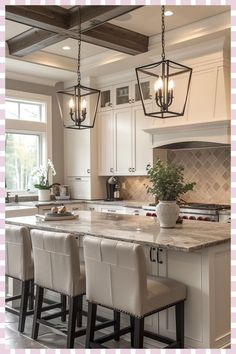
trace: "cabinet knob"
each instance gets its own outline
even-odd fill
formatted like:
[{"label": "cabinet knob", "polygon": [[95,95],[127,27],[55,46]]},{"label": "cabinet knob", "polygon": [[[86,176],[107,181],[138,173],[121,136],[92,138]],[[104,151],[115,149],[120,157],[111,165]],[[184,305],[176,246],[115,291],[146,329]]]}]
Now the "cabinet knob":
[{"label": "cabinet knob", "polygon": [[150,163],[149,165],[148,163],[146,166],[146,171],[148,171],[151,167]]},{"label": "cabinet knob", "polygon": [[87,169],[87,173],[89,174],[90,173],[90,169]]},{"label": "cabinet knob", "polygon": [[131,104],[132,102],[132,100],[130,98],[128,102]]},{"label": "cabinet knob", "polygon": [[132,103],[136,102],[134,101],[136,100],[132,99]]},{"label": "cabinet knob", "polygon": [[132,168],[127,169],[130,171],[128,172],[132,172]]},{"label": "cabinet knob", "polygon": [[135,172],[135,168],[132,168],[132,172]]},{"label": "cabinet knob", "polygon": [[109,106],[112,107],[112,103],[109,103]]},{"label": "cabinet knob", "polygon": [[114,169],[112,168],[110,168],[110,172],[113,173],[114,171]]}]

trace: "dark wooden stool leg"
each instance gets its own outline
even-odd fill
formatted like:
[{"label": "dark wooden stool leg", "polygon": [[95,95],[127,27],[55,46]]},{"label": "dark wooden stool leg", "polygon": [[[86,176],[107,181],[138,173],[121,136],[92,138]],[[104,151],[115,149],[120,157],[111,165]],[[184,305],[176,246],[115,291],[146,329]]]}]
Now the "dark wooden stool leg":
[{"label": "dark wooden stool leg", "polygon": [[115,341],[119,341],[120,339],[120,312],[116,311],[114,311],[114,322],[115,320],[114,327],[114,339]]},{"label": "dark wooden stool leg", "polygon": [[175,305],[176,326],[176,339],[179,344],[178,348],[184,348],[184,301],[181,302]]},{"label": "dark wooden stool leg", "polygon": [[133,349],[134,345],[134,317],[132,316],[130,316],[130,321],[131,333],[130,331],[131,339],[131,346]]},{"label": "dark wooden stool leg", "polygon": [[78,305],[77,320],[77,325],[78,327],[82,327],[82,318],[83,302],[83,295],[79,295],[78,298]]},{"label": "dark wooden stool leg", "polygon": [[18,331],[20,332],[24,332],[26,316],[28,300],[29,296],[29,291],[30,281],[28,280],[26,281],[22,281],[21,301],[20,306],[19,320],[18,327]]},{"label": "dark wooden stool leg", "polygon": [[39,324],[36,320],[41,318],[41,314],[43,301],[44,288],[40,287],[37,284],[36,289],[36,294],[35,305],[33,322],[32,333],[32,339],[36,339],[38,338]]},{"label": "dark wooden stool leg", "polygon": [[90,348],[90,342],[93,342],[94,340],[94,336],[96,319],[97,305],[90,302],[88,302],[88,309],[87,322],[86,337],[85,348]]},{"label": "dark wooden stool leg", "polygon": [[33,310],[34,306],[34,280],[30,280],[30,287],[29,302],[29,310]]},{"label": "dark wooden stool leg", "polygon": [[61,293],[61,302],[62,306],[61,304],[61,309],[63,312],[63,314],[61,316],[61,321],[64,322],[66,321],[66,315],[65,311],[66,313],[67,300],[66,295],[62,295]]},{"label": "dark wooden stool leg", "polygon": [[75,332],[76,324],[76,320],[78,309],[78,296],[74,296],[76,297],[69,297],[69,314],[68,325],[67,344],[67,348],[73,348],[74,346]]},{"label": "dark wooden stool leg", "polygon": [[143,344],[144,328],[144,318],[136,318],[135,316],[134,321],[134,348],[143,348]]}]

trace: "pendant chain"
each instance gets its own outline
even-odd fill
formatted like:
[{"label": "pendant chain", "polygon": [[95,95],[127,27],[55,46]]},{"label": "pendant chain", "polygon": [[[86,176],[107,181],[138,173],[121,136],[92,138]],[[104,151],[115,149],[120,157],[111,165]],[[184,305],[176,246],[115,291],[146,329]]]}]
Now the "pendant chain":
[{"label": "pendant chain", "polygon": [[165,15],[165,6],[161,6],[162,15],[161,16],[162,24],[161,28],[162,32],[162,55],[161,55],[163,62],[165,59],[165,19],[164,21]]},{"label": "pendant chain", "polygon": [[77,60],[78,60],[77,72],[77,76],[78,86],[80,86],[81,82],[81,76],[80,67],[81,47],[81,13],[80,6],[78,6],[78,56]]}]

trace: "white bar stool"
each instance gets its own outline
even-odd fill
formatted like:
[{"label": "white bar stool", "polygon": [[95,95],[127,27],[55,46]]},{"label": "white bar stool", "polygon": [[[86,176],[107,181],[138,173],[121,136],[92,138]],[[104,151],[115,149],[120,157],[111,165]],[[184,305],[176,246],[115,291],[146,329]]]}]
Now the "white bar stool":
[{"label": "white bar stool", "polygon": [[75,237],[70,234],[50,232],[46,232],[38,230],[31,230],[31,235],[33,250],[35,269],[36,298],[32,334],[33,339],[38,339],[39,323],[54,328],[54,325],[48,321],[61,315],[61,312],[41,317],[44,289],[48,289],[59,293],[69,297],[69,310],[68,329],[66,333],[64,331],[60,333],[67,336],[67,348],[73,348],[75,338],[84,335],[86,331],[84,327],[75,332],[77,314],[79,309],[81,318],[80,325],[82,325],[82,297],[85,292],[85,274],[84,267],[80,265],[79,249]]},{"label": "white bar stool", "polygon": [[[5,266],[5,273],[7,277],[10,277],[21,281],[21,294],[13,296],[6,298],[6,303],[15,300],[20,299],[20,310],[15,309],[8,306],[5,307],[6,311],[17,315],[19,316],[18,331],[24,332],[26,316],[33,314],[33,310],[34,272],[34,264],[32,254],[32,248],[29,230],[25,227],[9,225],[6,225],[5,234],[5,245],[6,249]],[[29,311],[27,311],[28,302],[29,300]]]},{"label": "white bar stool", "polygon": [[[151,338],[168,344],[167,348],[184,348],[184,302],[186,298],[186,286],[174,280],[163,277],[147,277],[146,272],[145,256],[142,246],[137,244],[110,240],[87,236],[84,240],[84,252],[86,276],[86,295],[88,302],[88,320],[86,336],[86,348],[93,348],[98,347],[107,340],[106,336],[103,338],[94,339],[97,304],[99,305],[131,315],[131,345],[135,348],[143,348],[143,337],[146,336]],[[155,313],[159,312],[175,305],[176,321],[176,341],[144,330],[144,318]]]}]

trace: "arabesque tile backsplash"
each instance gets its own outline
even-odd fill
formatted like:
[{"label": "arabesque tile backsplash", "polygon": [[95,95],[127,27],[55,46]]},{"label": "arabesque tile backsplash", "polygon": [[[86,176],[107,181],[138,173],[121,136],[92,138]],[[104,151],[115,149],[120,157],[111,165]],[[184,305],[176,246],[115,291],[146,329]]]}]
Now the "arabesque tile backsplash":
[{"label": "arabesque tile backsplash", "polygon": [[[219,147],[221,148],[182,150],[168,151],[167,156],[168,162],[184,165],[185,181],[194,181],[197,183],[194,190],[185,194],[182,198],[189,202],[195,202],[225,204],[230,204],[230,147]],[[147,186],[149,182],[148,178],[143,176],[133,177],[120,177],[120,182],[125,184],[125,189],[121,189],[121,195],[123,199],[140,200],[150,202],[154,202],[154,197],[147,194]]]}]

